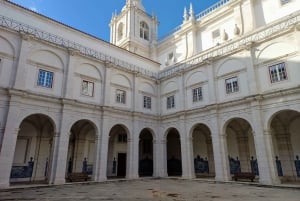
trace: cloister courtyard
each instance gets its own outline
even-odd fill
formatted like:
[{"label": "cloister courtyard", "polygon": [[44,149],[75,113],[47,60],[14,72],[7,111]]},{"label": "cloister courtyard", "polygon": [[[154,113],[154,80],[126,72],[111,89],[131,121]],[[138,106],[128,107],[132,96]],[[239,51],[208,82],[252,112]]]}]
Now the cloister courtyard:
[{"label": "cloister courtyard", "polygon": [[63,185],[51,186],[33,186],[24,188],[21,186],[13,186],[9,189],[0,191],[0,201],[34,200],[41,201],[41,200],[54,201],[66,201],[70,200],[74,201],[79,200],[122,201],[196,201],[270,201],[299,201],[300,197],[300,189],[298,185],[264,186],[257,183],[239,182],[218,183],[213,181],[203,180],[162,179],[144,179],[140,180],[112,180],[101,183],[75,183]]}]

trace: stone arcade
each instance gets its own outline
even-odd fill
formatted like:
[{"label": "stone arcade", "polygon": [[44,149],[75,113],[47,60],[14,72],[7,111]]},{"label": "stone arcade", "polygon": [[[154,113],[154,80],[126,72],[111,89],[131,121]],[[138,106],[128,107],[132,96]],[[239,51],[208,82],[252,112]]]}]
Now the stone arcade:
[{"label": "stone arcade", "polygon": [[158,19],[154,16],[147,14],[140,0],[127,0],[120,14],[113,14],[110,25],[111,35],[109,43],[7,1],[0,1],[0,188],[7,188],[11,183],[28,181],[55,184],[64,184],[68,173],[83,172],[90,175],[92,181],[102,181],[117,177],[132,179],[146,176],[157,177],[175,176],[190,179],[203,176],[213,178],[218,181],[228,181],[235,172],[251,172],[256,174],[257,181],[263,184],[276,184],[282,182],[300,180],[300,25],[300,0],[222,0],[195,16],[192,4],[188,9],[183,9],[183,23],[162,39],[157,38]]}]

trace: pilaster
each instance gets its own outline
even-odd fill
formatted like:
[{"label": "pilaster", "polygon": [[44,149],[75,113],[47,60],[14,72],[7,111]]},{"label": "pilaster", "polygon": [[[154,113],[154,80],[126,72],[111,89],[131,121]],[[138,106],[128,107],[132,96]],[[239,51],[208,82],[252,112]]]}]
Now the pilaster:
[{"label": "pilaster", "polygon": [[11,104],[10,104],[6,123],[3,137],[2,141],[2,145],[0,153],[0,189],[9,187],[10,179],[10,174],[13,162],[17,139],[19,130],[19,126],[18,124],[19,122],[20,110],[17,103],[16,102],[18,98],[19,97],[13,97],[12,95],[11,100]]},{"label": "pilaster", "polygon": [[266,129],[264,130],[262,124],[263,126],[261,115],[261,113],[258,100],[254,102],[252,102],[251,106],[252,118],[253,120],[254,140],[256,151],[258,165],[259,171],[259,179],[260,183],[265,184],[269,184],[271,185],[280,183],[279,179],[276,173],[277,173],[276,167],[275,164],[273,146],[271,133],[270,131]]}]

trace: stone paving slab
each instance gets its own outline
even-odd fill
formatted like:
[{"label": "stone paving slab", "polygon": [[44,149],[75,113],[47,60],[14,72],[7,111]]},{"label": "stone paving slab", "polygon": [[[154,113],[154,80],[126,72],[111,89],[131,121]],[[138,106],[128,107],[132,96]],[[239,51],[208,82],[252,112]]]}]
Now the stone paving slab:
[{"label": "stone paving slab", "polygon": [[78,184],[54,186],[36,188],[10,189],[0,191],[0,200],[3,201],[32,200],[63,201],[90,200],[109,201],[300,201],[300,190],[296,188],[280,188],[260,187],[253,185],[249,185],[237,183],[223,183],[207,182],[196,180],[184,180],[162,179],[143,179],[145,180],[113,181],[115,182],[96,183]]}]

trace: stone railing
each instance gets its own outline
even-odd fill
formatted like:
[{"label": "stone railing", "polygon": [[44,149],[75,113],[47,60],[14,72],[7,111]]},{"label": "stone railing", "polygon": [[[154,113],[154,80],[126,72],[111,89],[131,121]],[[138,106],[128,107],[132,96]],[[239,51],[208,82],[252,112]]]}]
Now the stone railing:
[{"label": "stone railing", "polygon": [[[226,4],[230,1],[232,0],[222,0],[214,4],[208,8],[197,14],[196,15],[196,20],[198,20],[203,17],[214,11],[219,8]],[[169,32],[160,37],[159,37],[158,41],[159,43],[166,40],[167,38],[176,32],[180,30],[181,30],[181,25],[179,25]]]},{"label": "stone railing", "polygon": [[198,14],[196,15],[196,19],[198,20],[203,17],[214,11],[219,8],[226,4],[230,1],[232,0],[222,0],[214,4],[208,8],[204,10]]},{"label": "stone railing", "polygon": [[249,44],[262,41],[268,38],[287,30],[296,25],[300,23],[300,11],[286,17],[281,20],[271,24],[250,34],[248,34],[232,41],[225,43],[224,45],[218,46],[200,53],[192,58],[186,60],[181,62],[180,64],[176,64],[164,70],[160,71],[158,78],[159,79],[165,78],[173,75],[192,66],[196,65],[210,59],[217,57],[226,55],[245,47]]},{"label": "stone railing", "polygon": [[106,54],[82,45],[51,33],[46,32],[37,28],[0,15],[0,26],[14,30],[23,33],[28,34],[38,39],[52,43],[61,47],[72,49],[79,51],[83,55],[97,59],[103,62],[107,62],[128,70],[133,72],[137,72],[146,76],[157,78],[157,73],[127,62]]}]

